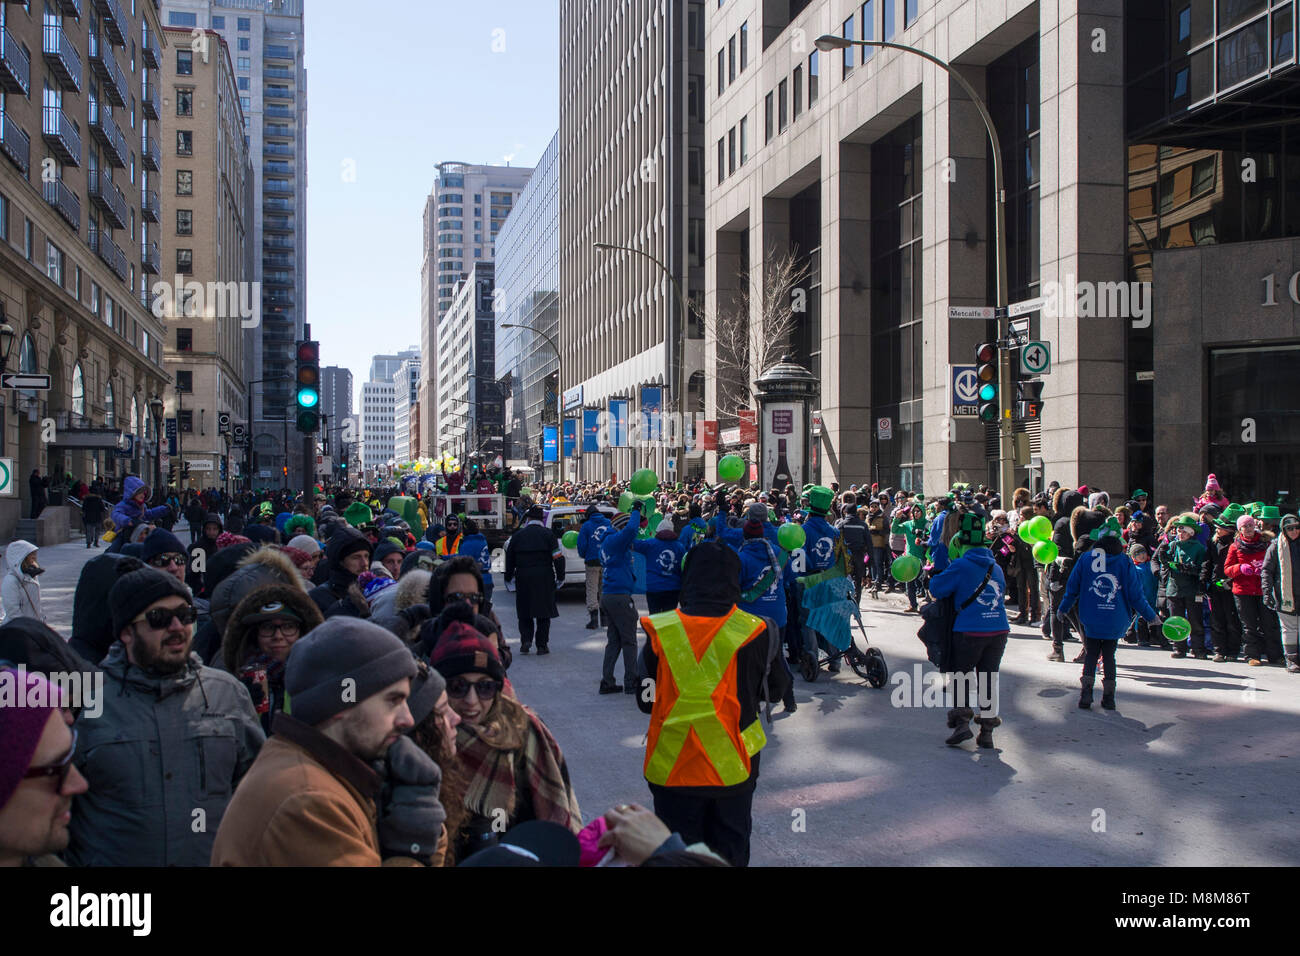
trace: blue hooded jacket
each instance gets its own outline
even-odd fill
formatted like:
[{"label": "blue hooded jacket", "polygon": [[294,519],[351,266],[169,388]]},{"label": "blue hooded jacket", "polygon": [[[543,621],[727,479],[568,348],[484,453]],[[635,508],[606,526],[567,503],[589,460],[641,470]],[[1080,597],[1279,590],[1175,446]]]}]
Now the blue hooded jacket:
[{"label": "blue hooded jacket", "polygon": [[476,560],[481,571],[486,579],[490,577],[491,571],[491,553],[485,536],[481,532],[462,536],[458,547],[457,554],[470,556]]},{"label": "blue hooded jacket", "polygon": [[1066,613],[1079,604],[1079,619],[1086,637],[1103,640],[1117,640],[1126,634],[1135,612],[1148,620],[1156,619],[1157,615],[1147,598],[1141,578],[1132,562],[1119,545],[1118,539],[1108,538],[1075,558],[1060,607],[1060,613]]},{"label": "blue hooded jacket", "polygon": [[783,629],[787,621],[787,605],[784,587],[785,571],[789,566],[787,553],[774,544],[769,554],[766,539],[753,538],[745,541],[739,551],[741,563],[740,587],[742,594],[751,590],[771,567],[771,561],[773,554],[781,567],[775,579],[768,588],[752,601],[740,601],[737,605],[741,610],[773,619]]},{"label": "blue hooded jacket", "polygon": [[811,515],[802,524],[806,538],[804,546],[805,558],[805,574],[811,574],[826,570],[835,562],[835,544],[839,537],[839,531],[829,524],[823,515]]},{"label": "blue hooded jacket", "polygon": [[[668,592],[681,589],[682,560],[690,546],[689,541],[694,529],[688,523],[677,537],[655,537],[635,540],[632,545],[633,550],[644,556],[646,571],[646,592]],[[672,528],[666,520],[661,527]]]},{"label": "blue hooded jacket", "polygon": [[[144,520],[153,521],[170,514],[170,508],[164,504],[147,510],[135,503],[132,497],[142,489],[148,491],[148,486],[138,477],[131,475],[124,480],[122,500],[114,507],[111,516],[118,535],[123,537],[126,530]],[[130,537],[128,532],[125,536]]]},{"label": "blue hooded jacket", "polygon": [[635,587],[635,575],[633,566],[631,546],[640,530],[641,515],[640,501],[631,508],[625,528],[615,531],[609,528],[600,538],[596,547],[603,569],[603,594],[633,594]]},{"label": "blue hooded jacket", "polygon": [[600,556],[590,546],[594,541],[598,545],[601,538],[612,527],[609,519],[602,513],[598,513],[592,517],[586,519],[579,530],[576,548],[579,556],[587,561],[598,561]]},{"label": "blue hooded jacket", "polygon": [[[1006,592],[1006,580],[990,549],[986,547],[970,548],[958,559],[949,563],[946,569],[930,580],[929,591],[936,600],[952,596],[957,613],[954,630],[965,633],[997,633],[1010,631],[1003,598]],[[963,610],[960,606],[970,598],[991,567],[993,573],[977,598]]]}]

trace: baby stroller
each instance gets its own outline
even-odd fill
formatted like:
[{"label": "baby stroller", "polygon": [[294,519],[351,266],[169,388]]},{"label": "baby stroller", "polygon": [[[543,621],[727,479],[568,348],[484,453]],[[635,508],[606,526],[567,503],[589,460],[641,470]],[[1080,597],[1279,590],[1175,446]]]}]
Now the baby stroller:
[{"label": "baby stroller", "polygon": [[[858,604],[854,599],[854,587],[849,568],[847,552],[838,544],[835,562],[824,571],[797,579],[795,585],[800,624],[816,633],[816,651],[803,653],[798,663],[800,673],[807,682],[815,682],[821,667],[845,659],[856,673],[877,690],[887,684],[888,668],[882,653],[869,644]],[[852,625],[855,621],[857,626],[856,633]]]}]

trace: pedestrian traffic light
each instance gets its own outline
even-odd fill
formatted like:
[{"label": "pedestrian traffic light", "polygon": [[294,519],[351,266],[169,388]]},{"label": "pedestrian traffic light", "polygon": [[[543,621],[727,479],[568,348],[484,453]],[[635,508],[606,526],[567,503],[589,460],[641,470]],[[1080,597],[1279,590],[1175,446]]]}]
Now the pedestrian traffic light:
[{"label": "pedestrian traffic light", "polygon": [[1025,380],[1017,383],[1017,418],[1024,421],[1040,419],[1043,403],[1041,396],[1044,382]]},{"label": "pedestrian traffic light", "polygon": [[320,400],[319,386],[320,380],[319,355],[319,344],[314,341],[301,341],[297,345],[296,392],[296,411],[297,431],[311,435],[319,430],[320,418],[319,408]]},{"label": "pedestrian traffic light", "polygon": [[976,355],[977,375],[978,418],[987,423],[996,423],[1000,417],[998,389],[998,349],[995,343],[983,343],[978,346]]}]

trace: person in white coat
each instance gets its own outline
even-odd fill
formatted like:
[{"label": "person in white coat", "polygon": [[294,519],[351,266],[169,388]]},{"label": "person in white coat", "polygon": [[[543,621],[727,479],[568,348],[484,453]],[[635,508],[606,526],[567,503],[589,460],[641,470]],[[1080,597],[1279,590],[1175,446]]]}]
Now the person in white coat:
[{"label": "person in white coat", "polygon": [[37,562],[37,547],[26,540],[17,540],[8,545],[5,551],[6,571],[0,581],[0,600],[3,604],[4,620],[8,621],[21,617],[30,617],[45,622],[37,576],[44,572]]}]

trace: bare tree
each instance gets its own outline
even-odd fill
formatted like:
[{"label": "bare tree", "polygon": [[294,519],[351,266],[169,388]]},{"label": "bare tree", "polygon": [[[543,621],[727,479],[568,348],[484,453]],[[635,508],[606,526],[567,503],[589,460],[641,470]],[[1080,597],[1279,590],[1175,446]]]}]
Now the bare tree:
[{"label": "bare tree", "polygon": [[739,410],[757,407],[756,379],[790,352],[794,333],[807,308],[807,290],[802,286],[809,274],[807,264],[801,264],[793,251],[779,253],[774,245],[768,251],[757,275],[738,275],[739,285],[719,307],[714,316],[702,315],[707,337],[715,342],[715,363],[711,373],[716,383],[718,416],[720,420],[734,420]]}]

